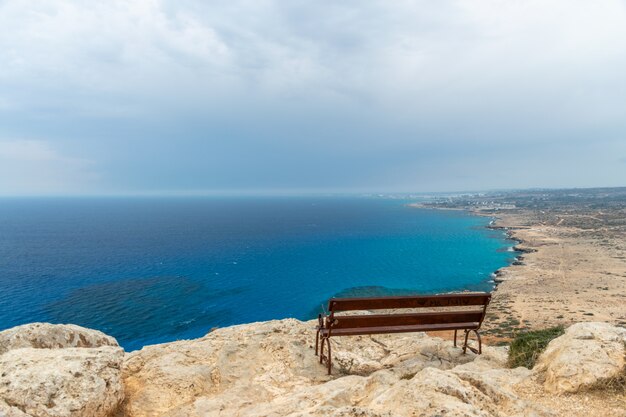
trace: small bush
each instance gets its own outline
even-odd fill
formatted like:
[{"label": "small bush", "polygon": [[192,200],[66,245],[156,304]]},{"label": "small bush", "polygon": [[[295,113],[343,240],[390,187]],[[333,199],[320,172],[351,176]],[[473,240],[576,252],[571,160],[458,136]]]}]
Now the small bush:
[{"label": "small bush", "polygon": [[534,367],[536,361],[539,356],[547,346],[550,341],[564,334],[564,327],[560,326],[541,330],[519,333],[510,344],[508,364],[511,368],[522,366],[530,369]]}]

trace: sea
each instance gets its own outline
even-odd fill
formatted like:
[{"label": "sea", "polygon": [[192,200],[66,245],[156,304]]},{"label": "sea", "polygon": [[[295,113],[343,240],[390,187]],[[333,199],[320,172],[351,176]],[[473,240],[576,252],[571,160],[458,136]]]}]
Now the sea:
[{"label": "sea", "polygon": [[215,328],[244,323],[291,317],[304,320],[316,317],[331,297],[434,293],[465,290],[493,290],[492,272],[514,261],[513,243],[500,231],[485,228],[491,219],[459,211],[421,209],[408,206],[413,200],[372,197],[146,197],[123,198],[0,198],[0,330],[31,322],[72,323],[100,330],[115,337],[127,351],[139,349],[145,345],[199,337]]}]

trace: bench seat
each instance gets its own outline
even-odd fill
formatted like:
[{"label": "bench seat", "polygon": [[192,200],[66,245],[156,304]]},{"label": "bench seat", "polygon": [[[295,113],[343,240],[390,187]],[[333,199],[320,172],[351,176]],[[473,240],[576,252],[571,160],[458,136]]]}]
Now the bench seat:
[{"label": "bench seat", "polygon": [[[474,330],[479,328],[480,323],[476,322],[469,322],[465,323],[432,324],[420,325],[388,326],[371,327],[339,329],[332,330],[332,336],[343,336],[366,335],[376,334],[395,333],[418,332],[446,330]],[[323,336],[328,335],[329,331],[326,329],[322,329],[320,333]]]}]

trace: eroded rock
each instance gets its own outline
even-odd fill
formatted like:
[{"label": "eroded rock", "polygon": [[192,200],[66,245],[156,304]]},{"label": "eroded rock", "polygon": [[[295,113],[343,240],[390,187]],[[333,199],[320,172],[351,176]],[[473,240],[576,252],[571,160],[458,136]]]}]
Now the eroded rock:
[{"label": "eroded rock", "polygon": [[0,401],[0,417],[33,417],[25,413],[18,408],[13,406],[8,405],[5,401],[1,400]]},{"label": "eroded rock", "polygon": [[5,417],[106,417],[118,408],[124,397],[121,370],[124,352],[118,345],[115,339],[101,332],[72,325],[56,325],[45,323],[33,323],[0,332],[0,416]]},{"label": "eroded rock", "polygon": [[36,349],[30,348],[14,349],[0,356],[0,397],[8,404],[32,416],[67,416],[86,417],[107,416],[116,409],[123,399],[124,393],[120,371],[124,352],[118,347],[105,346],[97,348]]},{"label": "eroded rock", "polygon": [[19,326],[6,330],[0,332],[0,355],[12,349],[22,348],[57,349],[71,347],[79,347],[90,348],[104,346],[118,346],[117,342],[114,338],[96,330],[89,329],[75,325],[69,324],[31,323],[25,325]]},{"label": "eroded rock", "polygon": [[35,349],[31,348],[14,349],[0,356],[0,397],[8,404],[32,416],[64,416],[86,417],[107,416],[116,409],[123,399],[124,393],[120,371],[124,352],[118,347],[105,346],[98,348]]},{"label": "eroded rock", "polygon": [[336,338],[333,342],[334,367],[332,376],[327,376],[324,368],[313,353],[314,323],[289,319],[219,329],[200,339],[146,347],[127,356],[123,372],[127,396],[123,410],[127,416],[218,416],[229,415],[252,416],[367,416],[371,417],[448,415],[453,416],[476,416],[551,415],[518,398],[510,388],[517,382],[529,376],[530,371],[504,369],[506,361],[506,348],[486,347],[484,355],[464,354],[450,342],[420,334],[402,334]]},{"label": "eroded rock", "polygon": [[[578,387],[587,386],[623,368],[626,330],[600,323],[589,323],[572,326],[565,335],[551,343],[534,371],[523,368],[507,369],[507,348],[484,346],[483,355],[465,354],[448,341],[418,333],[337,338],[333,340],[334,368],[330,377],[313,352],[315,323],[288,319],[218,329],[199,339],[151,346],[125,355],[120,347],[105,344],[97,347],[59,347],[62,339],[71,344],[66,327],[60,325],[58,334],[46,326],[49,339],[39,336],[34,338],[9,336],[13,348],[0,355],[0,417],[64,416],[169,417],[253,416],[290,417],[319,416],[406,417],[425,416],[520,417],[524,416],[547,417],[556,414],[520,396],[520,386],[545,387],[550,392],[566,392],[571,388],[562,381],[578,381]],[[15,347],[30,341],[55,348]],[[537,375],[544,385],[537,385]]]},{"label": "eroded rock", "polygon": [[313,325],[292,319],[278,321],[262,322],[219,329],[199,339],[145,347],[141,350],[128,354],[123,371],[127,396],[125,407],[127,414],[135,416],[152,416],[188,404],[201,397],[212,397],[229,393],[234,406],[259,398],[268,399],[288,392],[298,385],[308,385],[328,380],[312,351]]},{"label": "eroded rock", "polygon": [[592,387],[605,380],[617,377],[625,371],[626,364],[625,359],[626,329],[614,326],[607,323],[593,322],[575,324],[568,328],[564,335],[551,341],[540,357],[534,370],[539,379],[543,381],[545,390],[551,393],[575,392]]}]

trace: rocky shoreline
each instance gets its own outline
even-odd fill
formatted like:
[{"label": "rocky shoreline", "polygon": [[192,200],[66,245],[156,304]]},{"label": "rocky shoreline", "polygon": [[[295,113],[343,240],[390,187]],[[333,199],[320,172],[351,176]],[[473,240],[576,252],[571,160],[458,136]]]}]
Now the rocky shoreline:
[{"label": "rocky shoreline", "polygon": [[467,208],[475,214],[496,218],[488,228],[505,231],[508,237],[518,242],[513,249],[521,253],[516,262],[495,272],[496,287],[493,294],[492,302],[485,324],[486,332],[492,339],[505,341],[521,330],[545,328],[560,325],[567,326],[576,322],[600,320],[622,326],[626,325],[626,309],[622,308],[626,300],[626,251],[623,228],[600,224],[592,225],[583,223],[589,214],[571,210],[566,216],[558,211],[518,210],[500,211],[496,213]]},{"label": "rocky shoreline", "polygon": [[[488,216],[493,218],[489,225],[486,226],[486,229],[502,231],[504,232],[508,240],[516,241],[518,243],[511,247],[512,251],[524,254],[536,252],[537,249],[524,246],[525,242],[514,234],[515,228],[497,225],[498,218],[493,216]],[[495,286],[494,291],[497,290],[497,285],[506,279],[501,278],[506,274],[505,270],[511,266],[523,266],[524,255],[517,255],[514,260],[510,265],[500,268],[493,272]],[[475,215],[480,215],[482,214],[469,210],[469,212]]]}]

